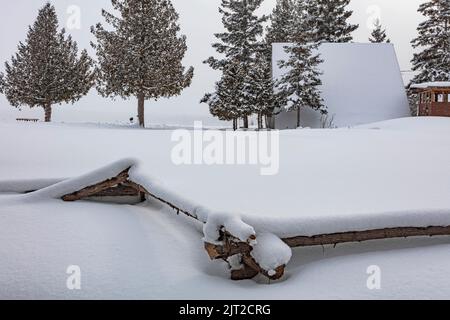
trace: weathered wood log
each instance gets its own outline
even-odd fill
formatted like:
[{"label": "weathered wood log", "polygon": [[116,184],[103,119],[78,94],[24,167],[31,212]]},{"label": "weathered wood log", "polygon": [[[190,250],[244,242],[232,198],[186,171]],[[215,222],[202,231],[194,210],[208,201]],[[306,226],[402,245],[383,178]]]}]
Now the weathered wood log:
[{"label": "weathered wood log", "polygon": [[268,270],[262,269],[259,265],[250,254],[248,254],[243,256],[243,263],[254,270],[256,270],[263,275],[268,278],[272,280],[277,280],[283,277],[285,270],[285,265],[282,265],[278,267],[274,270],[276,272],[273,274],[269,274]]},{"label": "weathered wood log", "polygon": [[85,188],[74,193],[63,196],[61,200],[68,201],[75,201],[90,197],[96,195],[96,194],[125,182],[128,178],[128,173],[130,168],[128,168],[115,177]]},{"label": "weathered wood log", "polygon": [[357,242],[362,242],[372,240],[376,240],[396,238],[402,238],[422,236],[437,236],[450,235],[450,226],[441,227],[432,226],[423,228],[413,227],[402,227],[378,229],[364,231],[348,232],[329,234],[318,235],[310,237],[301,236],[282,239],[288,246],[293,247],[317,246],[326,245],[334,245],[342,243]]},{"label": "weathered wood log", "polygon": [[245,264],[243,264],[242,268],[237,270],[231,270],[231,279],[235,281],[245,280],[252,279],[260,273],[256,270],[250,267]]},{"label": "weathered wood log", "polygon": [[239,240],[226,232],[221,235],[221,245],[205,243],[205,248],[210,258],[213,260],[221,259],[228,262],[228,259],[236,255],[240,255],[241,259],[242,267],[241,269],[231,271],[231,280],[242,280],[254,278],[257,274],[261,274],[272,280],[278,280],[284,275],[285,265],[280,266],[276,268],[275,273],[269,274],[268,270],[263,269],[251,255],[253,247],[246,243]]},{"label": "weathered wood log", "polygon": [[133,187],[134,188],[157,200],[162,203],[167,205],[174,210],[179,214],[182,213],[187,216],[203,223],[205,223],[205,221],[200,221],[200,219],[196,216],[192,214],[187,211],[182,209],[171,203],[153,194],[144,188],[144,187],[129,180],[123,182],[124,185]]},{"label": "weathered wood log", "polygon": [[132,187],[123,185],[124,184],[119,184],[119,185],[112,187],[96,193],[92,196],[97,197],[120,197],[129,196],[136,197],[140,195],[139,191]]}]

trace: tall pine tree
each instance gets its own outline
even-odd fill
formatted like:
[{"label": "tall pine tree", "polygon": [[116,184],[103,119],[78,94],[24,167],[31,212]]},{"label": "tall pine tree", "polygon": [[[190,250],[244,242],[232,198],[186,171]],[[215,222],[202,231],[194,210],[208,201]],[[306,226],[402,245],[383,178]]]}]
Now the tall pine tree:
[{"label": "tall pine tree", "polygon": [[277,84],[280,95],[284,96],[287,101],[286,110],[289,111],[297,110],[297,126],[301,127],[301,108],[309,108],[319,111],[322,115],[327,114],[327,110],[323,103],[320,91],[318,87],[322,84],[320,77],[321,73],[317,68],[322,61],[316,51],[320,43],[311,41],[314,36],[315,31],[314,26],[316,22],[314,16],[309,15],[306,9],[308,4],[302,0],[296,2],[295,13],[296,19],[293,30],[294,40],[293,44],[284,48],[289,55],[288,61],[280,61],[280,67],[284,68],[288,71],[282,77]]},{"label": "tall pine tree", "polygon": [[433,81],[450,81],[450,1],[446,0],[430,0],[419,7],[418,11],[426,17],[426,20],[418,25],[418,37],[413,40],[412,44],[414,48],[420,48],[420,52],[414,54],[412,62],[413,66],[412,69],[419,73],[413,78],[412,83],[417,83]]},{"label": "tall pine tree", "polygon": [[30,107],[42,107],[45,111],[45,121],[50,123],[52,114],[52,105],[63,103],[73,103],[88,93],[94,82],[93,62],[84,49],[78,57],[77,44],[68,36],[66,37],[64,29],[58,32],[58,21],[55,9],[51,4],[47,3],[39,12],[37,19],[29,29],[25,43],[19,43],[18,51],[11,61],[5,64],[6,74],[1,76],[0,91],[4,93],[11,104],[16,107],[26,105]]},{"label": "tall pine tree", "polygon": [[97,86],[99,93],[106,97],[118,96],[125,98],[132,96],[137,97],[138,103],[138,116],[140,126],[145,127],[144,110],[145,100],[179,95],[185,87],[190,86],[194,71],[192,66],[186,71],[182,61],[187,50],[186,37],[179,34],[178,15],[170,0],[112,0],[112,6],[121,14],[117,17],[103,9],[102,14],[110,28],[105,29],[100,23],[91,29],[97,39],[97,44],[92,44],[97,52],[99,68]]},{"label": "tall pine tree", "polygon": [[295,1],[297,0],[277,0],[276,6],[273,11],[270,18],[271,22],[267,29],[266,39],[268,44],[279,43],[284,43],[291,42],[292,38],[291,34],[295,19],[294,15]]},{"label": "tall pine tree", "polygon": [[[216,70],[222,71],[222,77],[228,77],[227,73],[231,70],[239,69],[239,78],[234,80],[234,86],[235,104],[230,105],[225,101],[220,103],[216,102],[224,96],[219,90],[227,83],[226,79],[222,79],[216,87],[216,92],[212,94],[207,94],[201,101],[207,103],[211,106],[218,104],[222,106],[230,106],[230,115],[224,115],[218,116],[221,118],[227,118],[231,115],[236,117],[240,117],[244,119],[244,127],[248,127],[248,116],[254,112],[253,100],[249,90],[249,74],[255,64],[256,54],[264,49],[259,40],[263,33],[263,24],[267,19],[267,17],[258,17],[255,12],[261,5],[264,0],[222,0],[221,6],[218,11],[222,14],[222,21],[226,32],[215,34],[219,42],[213,44],[213,48],[223,57],[219,58],[211,57],[204,62]],[[222,108],[221,112],[227,113],[226,108]],[[238,113],[234,112],[237,107]],[[234,118],[235,123],[238,118]]]},{"label": "tall pine tree", "polygon": [[373,43],[390,43],[390,38],[389,40],[386,33],[386,29],[383,29],[381,23],[379,19],[376,19],[374,22],[374,28],[369,39],[370,42]]},{"label": "tall pine tree", "polygon": [[349,24],[348,19],[352,16],[353,12],[346,9],[350,2],[350,0],[308,0],[308,13],[315,18],[316,25],[315,40],[319,42],[344,43],[353,41],[352,32],[355,31],[360,25]]},{"label": "tall pine tree", "polygon": [[[272,63],[271,54],[270,56],[265,52],[261,52],[256,55],[255,62],[248,75],[249,79],[247,87],[253,107],[253,113],[257,114],[258,129],[263,129],[263,118],[272,116],[275,108],[282,104],[282,96],[275,92],[274,88],[276,84],[272,77]],[[267,45],[268,51],[271,52],[271,48]]]},{"label": "tall pine tree", "polygon": [[228,121],[233,121],[233,130],[238,130],[238,118],[242,116],[241,103],[240,96],[235,93],[242,89],[243,84],[242,82],[242,78],[246,77],[244,70],[240,65],[239,61],[234,60],[229,62],[222,68],[222,77],[216,84],[215,93],[210,93],[205,95],[201,102],[209,104],[210,113],[221,120]]}]

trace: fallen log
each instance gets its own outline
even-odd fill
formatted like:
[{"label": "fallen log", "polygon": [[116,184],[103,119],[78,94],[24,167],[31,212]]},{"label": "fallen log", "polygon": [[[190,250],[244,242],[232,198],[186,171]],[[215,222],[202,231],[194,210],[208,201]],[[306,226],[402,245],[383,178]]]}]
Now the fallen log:
[{"label": "fallen log", "polygon": [[[115,196],[138,195],[136,194],[146,195],[155,199],[175,210],[179,214],[181,213],[203,223],[207,221],[200,221],[197,216],[153,194],[141,185],[129,180],[129,173],[130,167],[115,177],[85,188],[74,193],[63,196],[61,200],[68,201],[76,201],[93,197],[110,196]],[[267,271],[263,270],[250,255],[252,248],[249,243],[253,242],[257,237],[251,236],[245,243],[229,233],[225,230],[221,230],[221,237],[224,245],[214,245],[209,243],[205,243],[205,248],[211,259],[222,259],[226,261],[230,257],[236,255],[242,255],[242,270],[232,270],[231,274],[231,278],[236,280],[249,279],[260,273],[268,276],[269,278],[274,279],[274,276],[269,276]]]},{"label": "fallen log", "polygon": [[139,191],[132,187],[121,184],[117,185],[96,193],[92,196],[97,197],[126,197],[124,196],[136,197],[140,195],[141,194]]},{"label": "fallen log", "polygon": [[380,229],[368,230],[364,231],[346,232],[330,234],[325,234],[308,237],[304,236],[300,236],[282,239],[285,243],[291,247],[321,246],[324,245],[335,245],[343,243],[356,242],[362,242],[372,240],[376,240],[398,238],[404,238],[422,236],[437,236],[450,235],[450,226],[441,227],[431,226],[429,227],[401,227]]},{"label": "fallen log", "polygon": [[63,196],[61,200],[68,201],[76,201],[91,197],[101,192],[116,186],[124,182],[129,178],[128,173],[130,168],[128,168],[115,177],[85,188],[74,193]]}]

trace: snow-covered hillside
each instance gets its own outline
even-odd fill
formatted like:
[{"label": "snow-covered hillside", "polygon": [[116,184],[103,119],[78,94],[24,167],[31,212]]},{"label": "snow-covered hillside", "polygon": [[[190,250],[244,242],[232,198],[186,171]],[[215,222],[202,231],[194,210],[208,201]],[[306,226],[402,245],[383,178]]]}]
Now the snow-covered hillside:
[{"label": "snow-covered hillside", "polygon": [[[139,163],[132,175],[140,183],[153,185],[179,200],[227,214],[238,214],[259,233],[271,232],[281,237],[403,226],[450,226],[450,120],[445,118],[413,118],[396,120],[349,129],[325,130],[296,130],[280,132],[279,174],[263,177],[258,167],[251,165],[175,165],[170,157],[174,144],[171,140],[172,131],[56,124],[1,124],[0,190],[10,192],[47,186],[66,177],[75,177],[125,158],[135,158]],[[234,284],[228,280],[225,264],[209,262],[202,246],[201,226],[189,221],[152,201],[138,206],[123,206],[81,202],[68,204],[42,194],[38,197],[9,194],[0,195],[0,253],[3,258],[0,264],[0,297],[67,298],[129,297],[148,298],[209,298],[214,291],[214,298],[387,298],[450,297],[449,284],[446,275],[450,260],[447,256],[449,238],[375,241],[367,244],[350,244],[327,249],[317,248],[295,250],[284,281],[268,287],[249,281]],[[68,291],[65,286],[67,265],[80,265],[85,275],[82,291]],[[382,270],[382,290],[369,290],[366,285],[367,267],[377,264]],[[108,167],[117,174],[122,167]]]}]

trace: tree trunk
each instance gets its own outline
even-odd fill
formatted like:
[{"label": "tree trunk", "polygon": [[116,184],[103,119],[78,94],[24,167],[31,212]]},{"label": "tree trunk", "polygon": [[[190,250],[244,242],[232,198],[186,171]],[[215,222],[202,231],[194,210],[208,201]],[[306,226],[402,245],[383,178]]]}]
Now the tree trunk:
[{"label": "tree trunk", "polygon": [[145,112],[144,108],[145,102],[145,96],[143,93],[139,93],[138,96],[138,112],[139,126],[143,128],[145,127]]},{"label": "tree trunk", "polygon": [[248,116],[244,116],[243,119],[243,128],[248,129],[249,127],[249,120]]},{"label": "tree trunk", "polygon": [[52,107],[50,103],[47,103],[47,104],[43,106],[45,113],[45,122],[51,122],[52,114]]},{"label": "tree trunk", "polygon": [[266,128],[271,129],[275,129],[273,128],[272,127],[272,117],[274,116],[270,117],[266,115],[264,117]]},{"label": "tree trunk", "polygon": [[262,130],[263,128],[263,115],[260,113],[258,113],[258,130]]},{"label": "tree trunk", "polygon": [[297,128],[300,128],[301,124],[301,110],[300,106],[297,110]]}]

